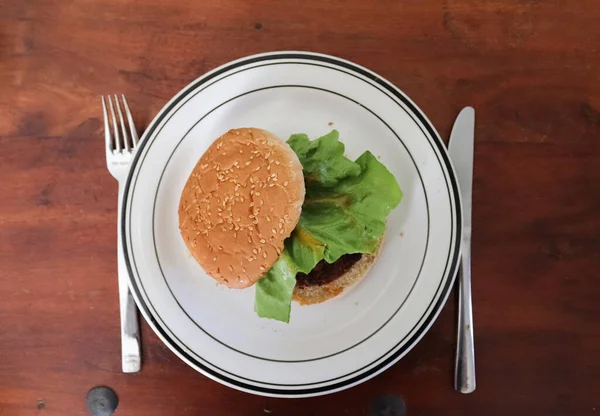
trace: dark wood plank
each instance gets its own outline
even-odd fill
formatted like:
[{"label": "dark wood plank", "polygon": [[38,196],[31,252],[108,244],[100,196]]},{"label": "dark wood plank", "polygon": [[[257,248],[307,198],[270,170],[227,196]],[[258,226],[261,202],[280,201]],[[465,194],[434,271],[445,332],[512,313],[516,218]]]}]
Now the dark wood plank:
[{"label": "dark wood plank", "polygon": [[[122,399],[117,415],[365,415],[373,399],[385,394],[402,395],[411,415],[466,414],[591,415],[600,411],[600,327],[597,323],[600,312],[600,141],[600,8],[595,0],[557,1],[510,0],[501,2],[438,0],[311,1],[291,4],[273,0],[240,1],[74,0],[59,3],[48,0],[4,0],[0,6],[0,403],[0,415],[85,415],[85,393],[95,385],[111,385]],[[115,252],[116,183],[106,170],[102,146],[99,95],[113,92],[126,93],[142,129],[173,94],[202,73],[228,61],[254,52],[300,49],[334,54],[367,66],[394,82],[420,105],[444,138],[461,107],[472,104],[477,110],[473,263],[477,352],[478,391],[466,397],[452,391],[455,309],[453,297],[420,344],[392,369],[362,385],[336,395],[303,400],[280,400],[257,397],[231,390],[201,376],[177,358],[143,325],[144,370],[139,374],[121,375]]]}]

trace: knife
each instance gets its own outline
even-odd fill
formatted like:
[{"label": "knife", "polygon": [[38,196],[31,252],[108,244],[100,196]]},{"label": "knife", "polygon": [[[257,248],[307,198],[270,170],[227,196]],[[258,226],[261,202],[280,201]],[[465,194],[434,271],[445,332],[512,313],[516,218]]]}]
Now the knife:
[{"label": "knife", "polygon": [[471,281],[471,261],[470,257],[471,243],[472,184],[473,172],[474,138],[475,112],[472,107],[465,107],[459,114],[455,122],[451,133],[449,147],[449,154],[453,164],[458,181],[462,201],[463,221],[463,236],[461,244],[462,250],[458,279],[459,291],[459,306],[457,344],[455,366],[455,390],[465,394],[473,392],[476,387],[472,308]]}]

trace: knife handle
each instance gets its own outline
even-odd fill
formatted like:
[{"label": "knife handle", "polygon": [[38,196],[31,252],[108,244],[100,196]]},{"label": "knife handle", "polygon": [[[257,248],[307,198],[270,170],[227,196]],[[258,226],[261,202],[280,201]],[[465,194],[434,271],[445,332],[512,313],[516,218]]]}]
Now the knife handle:
[{"label": "knife handle", "polygon": [[473,329],[472,299],[471,292],[471,271],[470,248],[470,232],[463,240],[461,263],[459,270],[459,303],[457,344],[455,366],[455,390],[465,394],[472,393],[476,387],[474,344]]}]

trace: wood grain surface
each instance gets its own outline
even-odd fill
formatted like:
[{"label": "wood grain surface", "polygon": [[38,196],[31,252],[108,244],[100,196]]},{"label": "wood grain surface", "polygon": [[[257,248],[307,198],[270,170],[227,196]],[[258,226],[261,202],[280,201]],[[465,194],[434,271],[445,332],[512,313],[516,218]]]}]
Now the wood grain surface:
[{"label": "wood grain surface", "polygon": [[[368,0],[290,2],[282,0],[0,0],[0,415],[85,415],[86,391],[97,385],[111,386],[121,398],[116,415],[170,416],[187,415],[284,415],[288,416],[368,415],[371,402],[386,393],[404,397],[409,415],[600,415],[600,5],[597,0],[490,0]],[[368,67],[395,83],[423,109],[444,138],[463,105],[477,108],[474,192],[473,280],[478,388],[471,396],[452,391],[456,301],[452,297],[425,338],[398,364],[367,383],[335,395],[303,400],[280,400],[252,396],[222,386],[195,372],[168,350],[144,322],[142,329],[144,365],[140,374],[121,374],[116,262],[116,183],[105,168],[99,95],[126,93],[141,130],[176,92],[207,70],[248,54],[283,49],[309,50],[337,55]]]}]

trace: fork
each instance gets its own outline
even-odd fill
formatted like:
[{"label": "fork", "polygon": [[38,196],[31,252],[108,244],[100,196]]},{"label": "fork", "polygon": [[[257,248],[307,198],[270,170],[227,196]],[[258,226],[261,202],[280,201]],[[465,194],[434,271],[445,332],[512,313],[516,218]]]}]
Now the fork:
[{"label": "fork", "polygon": [[[121,95],[129,129],[128,134],[119,99],[114,95],[117,117],[111,96],[102,97],[106,151],[107,168],[111,174],[118,182],[118,219],[117,226],[118,240],[117,247],[118,269],[118,279],[120,306],[122,371],[126,373],[139,372],[141,365],[138,312],[128,284],[128,273],[123,254],[121,236],[121,203],[123,195],[123,185],[139,141],[138,135],[125,96]],[[106,101],[108,101],[108,107],[110,114],[110,124],[107,109]],[[110,127],[112,123],[112,135]]]}]

